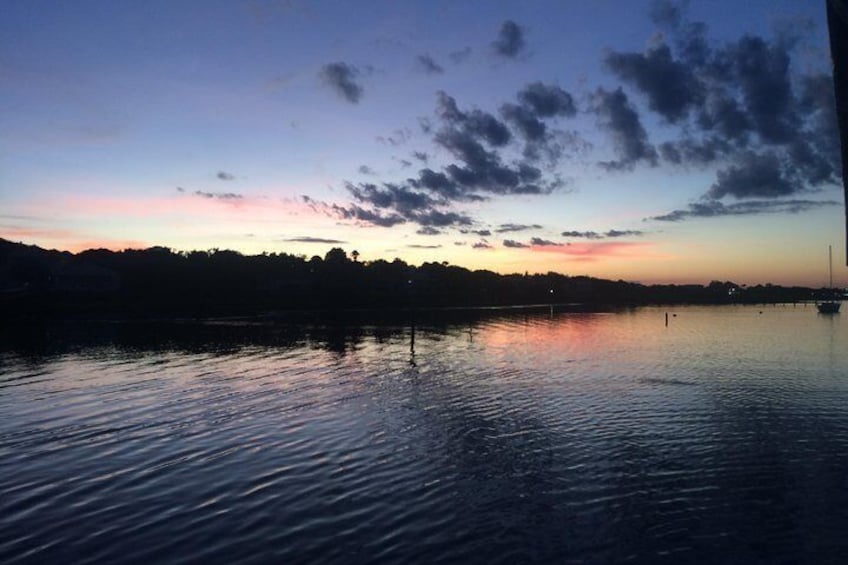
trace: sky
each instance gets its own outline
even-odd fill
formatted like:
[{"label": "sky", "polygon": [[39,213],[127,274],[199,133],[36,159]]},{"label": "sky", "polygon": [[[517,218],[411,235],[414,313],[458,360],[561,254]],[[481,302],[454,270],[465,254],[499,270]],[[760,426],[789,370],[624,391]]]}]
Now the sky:
[{"label": "sky", "polygon": [[0,47],[0,238],[64,250],[143,248],[158,245],[184,251],[213,249],[323,256],[332,246],[359,252],[360,260],[436,261],[505,273],[552,272],[654,283],[827,284],[827,246],[834,245],[834,284],[848,286],[839,150],[824,1],[770,0],[673,2],[628,0],[566,1],[341,1],[257,0],[44,2],[39,0],[2,0]]}]

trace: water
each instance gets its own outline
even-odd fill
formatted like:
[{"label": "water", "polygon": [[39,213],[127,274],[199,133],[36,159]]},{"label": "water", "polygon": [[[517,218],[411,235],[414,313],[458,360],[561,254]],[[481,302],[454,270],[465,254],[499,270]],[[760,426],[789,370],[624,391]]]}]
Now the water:
[{"label": "water", "polygon": [[51,326],[5,332],[0,357],[0,563],[843,563],[848,551],[848,336],[845,316],[819,316],[811,306],[672,308],[665,328],[663,308],[599,314],[495,312],[488,316],[418,325],[411,355],[409,328],[402,325],[110,324]]}]

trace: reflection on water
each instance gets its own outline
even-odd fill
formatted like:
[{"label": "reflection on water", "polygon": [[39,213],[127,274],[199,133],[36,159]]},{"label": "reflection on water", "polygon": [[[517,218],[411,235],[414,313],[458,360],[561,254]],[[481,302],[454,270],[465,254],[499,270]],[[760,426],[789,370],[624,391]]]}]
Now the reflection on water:
[{"label": "reflection on water", "polygon": [[411,327],[404,323],[117,323],[53,325],[5,330],[0,357],[0,561],[6,563],[90,562],[481,563],[838,563],[848,552],[848,361],[842,317],[820,317],[811,308],[678,308],[666,328],[662,308],[599,314],[521,312],[419,317],[411,353]]}]

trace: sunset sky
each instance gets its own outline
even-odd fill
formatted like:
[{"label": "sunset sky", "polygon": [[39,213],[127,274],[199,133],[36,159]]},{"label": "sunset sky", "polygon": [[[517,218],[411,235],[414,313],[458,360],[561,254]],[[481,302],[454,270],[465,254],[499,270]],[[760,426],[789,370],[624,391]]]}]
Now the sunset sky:
[{"label": "sunset sky", "polygon": [[713,279],[819,286],[827,283],[827,246],[833,243],[835,283],[848,286],[844,259],[844,212],[824,1],[773,0],[660,2],[626,0],[502,2],[486,1],[99,1],[55,2],[3,0],[0,33],[0,238],[64,250],[166,246],[178,250],[231,248],[245,253],[278,252],[322,256],[333,246],[359,251],[361,260],[439,261],[502,272],[556,272],[644,282],[706,283]]}]

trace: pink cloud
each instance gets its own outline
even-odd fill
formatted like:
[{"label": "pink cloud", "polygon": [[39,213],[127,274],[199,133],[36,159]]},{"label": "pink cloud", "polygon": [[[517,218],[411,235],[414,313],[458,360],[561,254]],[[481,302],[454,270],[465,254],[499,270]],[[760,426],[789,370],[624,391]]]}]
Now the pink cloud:
[{"label": "pink cloud", "polygon": [[602,258],[612,257],[621,258],[659,258],[659,255],[649,252],[654,247],[654,243],[644,242],[609,241],[601,242],[582,242],[557,245],[533,246],[529,249],[535,252],[549,253],[572,256],[572,261],[579,262],[590,262]]},{"label": "pink cloud", "polygon": [[124,196],[64,195],[32,203],[31,209],[44,213],[49,211],[66,217],[98,219],[140,218],[145,219],[226,219],[242,219],[252,221],[279,221],[283,215],[319,215],[303,202],[291,199],[247,196],[225,193],[196,192],[187,190],[168,196]]},{"label": "pink cloud", "polygon": [[117,251],[130,248],[139,249],[150,247],[147,242],[135,240],[108,238],[99,238],[74,230],[54,228],[40,228],[4,225],[0,227],[0,236],[11,241],[21,241],[28,244],[33,244],[47,248],[65,251],[78,252],[90,249],[104,248]]}]

